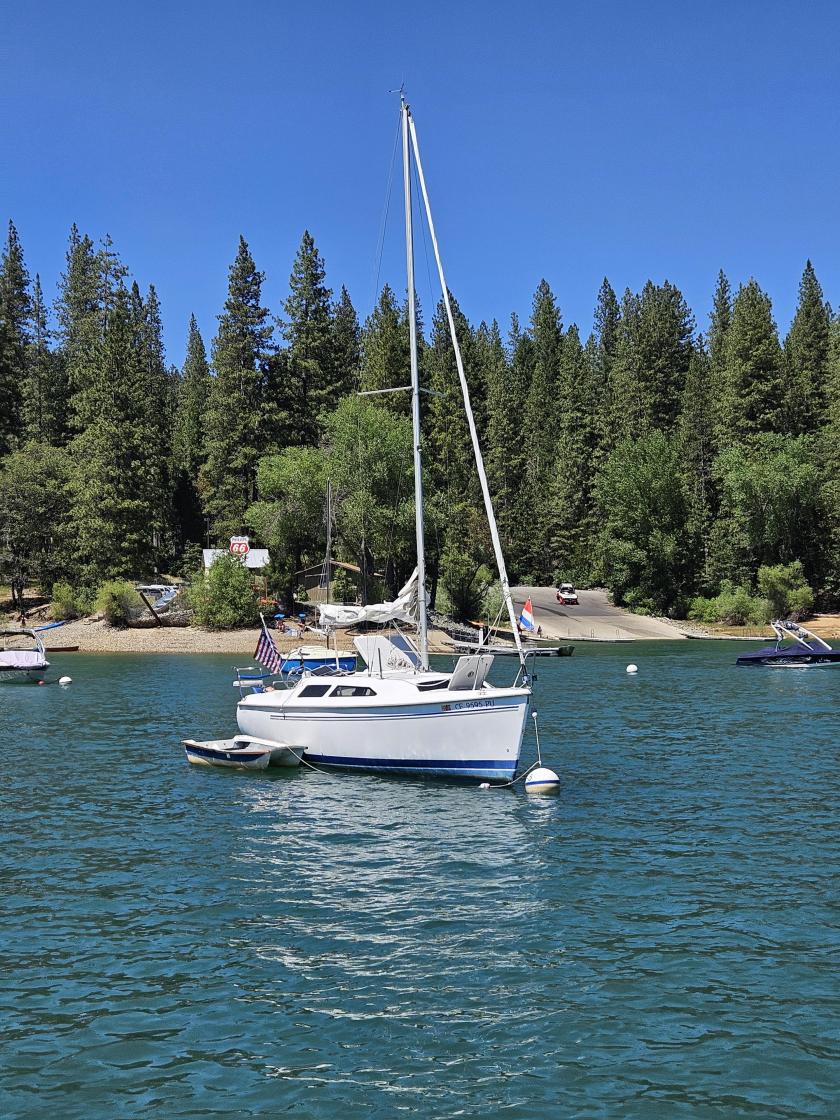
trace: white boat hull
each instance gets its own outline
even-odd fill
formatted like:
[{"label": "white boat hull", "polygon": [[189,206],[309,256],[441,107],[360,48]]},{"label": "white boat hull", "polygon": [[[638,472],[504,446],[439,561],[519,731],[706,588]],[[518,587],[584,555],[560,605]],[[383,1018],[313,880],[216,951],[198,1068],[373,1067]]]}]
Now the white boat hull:
[{"label": "white boat hull", "polygon": [[42,679],[43,675],[49,667],[49,663],[45,662],[40,666],[29,668],[12,668],[0,667],[0,683],[5,682],[16,682],[27,681],[34,682]]},{"label": "white boat hull", "polygon": [[528,689],[512,688],[472,692],[438,692],[433,702],[361,705],[356,701],[343,706],[311,703],[284,704],[281,694],[257,694],[240,700],[237,711],[238,725],[244,734],[301,745],[304,759],[316,765],[375,772],[497,781],[512,780],[518,765],[530,694]]}]

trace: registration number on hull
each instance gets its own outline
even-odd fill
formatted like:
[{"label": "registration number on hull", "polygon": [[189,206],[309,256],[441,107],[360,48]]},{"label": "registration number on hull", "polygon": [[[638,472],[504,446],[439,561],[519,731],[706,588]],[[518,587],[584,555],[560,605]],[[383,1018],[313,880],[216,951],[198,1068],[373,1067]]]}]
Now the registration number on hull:
[{"label": "registration number on hull", "polygon": [[480,700],[475,700],[456,702],[449,704],[442,704],[442,712],[476,709],[485,709],[494,707],[494,701],[490,699],[484,699]]}]

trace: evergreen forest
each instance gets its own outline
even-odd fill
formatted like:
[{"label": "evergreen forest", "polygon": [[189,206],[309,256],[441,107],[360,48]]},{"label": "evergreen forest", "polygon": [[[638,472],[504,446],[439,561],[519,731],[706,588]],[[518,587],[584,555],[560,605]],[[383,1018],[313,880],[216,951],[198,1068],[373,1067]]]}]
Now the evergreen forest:
[{"label": "evergreen forest", "polygon": [[[325,264],[311,235],[305,231],[291,269],[288,296],[281,307],[264,307],[263,278],[243,238],[236,249],[214,338],[204,341],[194,317],[186,325],[186,360],[179,370],[166,362],[156,289],[140,290],[109,238],[98,244],[73,226],[56,298],[47,299],[10,221],[0,266],[0,579],[50,592],[57,580],[91,590],[106,580],[192,573],[200,566],[200,548],[244,532],[272,552],[271,585],[277,594],[292,598],[300,570],[323,559],[326,546],[325,494],[332,484],[334,556],[360,566],[364,597],[393,594],[415,566],[409,393],[359,394],[405,386],[409,378],[407,311],[404,297],[386,285],[362,323],[345,288],[328,283]],[[528,322],[470,324],[453,299],[456,324],[512,582],[608,587],[617,604],[683,618],[694,599],[735,590],[754,593],[767,566],[795,566],[822,610],[840,605],[840,324],[809,261],[799,281],[798,308],[785,338],[780,338],[769,297],[755,279],[710,282],[709,330],[703,335],[679,288],[667,281],[618,295],[606,279],[594,297],[594,327],[587,338],[563,319],[558,300],[545,280],[536,288]],[[465,617],[480,609],[492,556],[443,306],[421,311],[421,354],[430,590],[435,600]]]}]

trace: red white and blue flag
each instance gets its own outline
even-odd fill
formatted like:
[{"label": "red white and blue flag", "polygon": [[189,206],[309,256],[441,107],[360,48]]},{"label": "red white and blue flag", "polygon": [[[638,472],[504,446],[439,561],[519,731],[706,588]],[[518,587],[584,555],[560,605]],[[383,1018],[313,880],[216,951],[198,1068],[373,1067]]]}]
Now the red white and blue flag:
[{"label": "red white and blue flag", "polygon": [[275,646],[272,638],[263,621],[263,627],[254,655],[256,660],[273,674],[279,673],[283,658]]},{"label": "red white and blue flag", "polygon": [[533,631],[535,628],[532,603],[530,596],[526,601],[519,617],[519,623],[521,628]]}]

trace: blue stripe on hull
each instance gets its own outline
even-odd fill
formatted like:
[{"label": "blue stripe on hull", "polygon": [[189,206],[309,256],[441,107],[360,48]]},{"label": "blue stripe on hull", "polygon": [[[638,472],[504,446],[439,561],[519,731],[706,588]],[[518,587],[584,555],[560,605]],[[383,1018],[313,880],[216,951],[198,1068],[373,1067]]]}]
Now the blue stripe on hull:
[{"label": "blue stripe on hull", "polygon": [[516,767],[505,761],[483,760],[418,760],[396,759],[373,759],[361,757],[321,755],[306,750],[302,756],[306,761],[332,767],[387,773],[399,773],[412,775],[469,778],[492,780],[512,780]]}]

